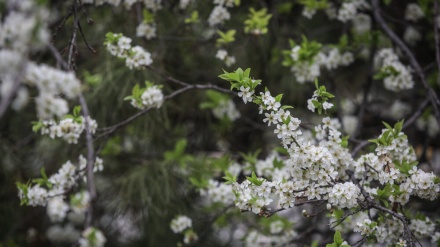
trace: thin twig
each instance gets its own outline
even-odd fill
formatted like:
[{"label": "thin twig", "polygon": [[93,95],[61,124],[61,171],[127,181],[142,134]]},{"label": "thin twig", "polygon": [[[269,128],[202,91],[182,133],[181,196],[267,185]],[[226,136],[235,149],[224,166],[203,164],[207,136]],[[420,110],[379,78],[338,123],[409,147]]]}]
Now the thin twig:
[{"label": "thin twig", "polygon": [[86,45],[89,49],[90,50],[94,53],[96,53],[96,52],[87,41],[82,30],[80,22],[78,22],[78,28],[83,39]]},{"label": "thin twig", "polygon": [[425,99],[419,106],[417,109],[408,120],[406,120],[402,128],[405,130],[406,129],[412,125],[419,117],[421,114],[422,116],[423,111],[427,106],[429,102],[429,99]]},{"label": "thin twig", "polygon": [[[161,76],[164,80],[172,82],[185,87],[193,85],[189,83],[175,78],[166,74],[166,73],[158,69],[151,66],[149,66],[145,67],[152,71]],[[224,93],[230,94],[237,95],[237,93],[231,90],[227,89],[211,84],[208,83],[207,86],[209,86],[209,89],[213,89]]]},{"label": "thin twig", "polygon": [[[123,121],[111,126],[98,129],[98,131],[103,131],[105,132],[101,134],[95,138],[95,140],[107,135],[109,135],[116,131],[118,129],[130,123],[136,119],[150,111],[153,108],[146,108]],[[224,92],[228,91],[227,89],[221,88],[217,86],[208,84],[206,85],[200,84],[190,85],[192,84],[187,84],[187,86],[175,91],[172,93],[164,97],[164,101],[168,100],[186,91],[194,89],[212,89]]]},{"label": "thin twig", "polygon": [[440,124],[440,109],[439,111],[440,102],[434,90],[430,87],[428,83],[421,67],[414,55],[408,47],[394,32],[387,24],[382,17],[380,12],[381,12],[379,0],[372,0],[373,12],[374,16],[376,20],[387,35],[406,55],[411,65],[415,71],[419,78],[423,86],[427,92],[428,97],[434,110],[434,113],[438,123]]},{"label": "thin twig", "polygon": [[54,42],[57,35],[59,31],[64,25],[67,20],[71,17],[73,13],[72,8],[68,13],[63,19],[56,29],[52,36],[52,43]]},{"label": "thin twig", "polygon": [[[417,109],[410,118],[407,119],[409,120],[406,120],[402,128],[404,130],[405,130],[414,124],[414,123],[423,112],[423,111],[427,106],[429,102],[429,99],[427,98],[421,103]],[[353,150],[351,153],[351,154],[353,157],[357,155],[357,153],[361,150],[366,146],[372,143],[366,140],[362,140],[364,141],[358,141],[357,140],[358,144]]]},{"label": "thin twig", "polygon": [[404,226],[404,231],[403,238],[407,240],[409,242],[410,246],[413,246],[413,242],[414,237],[408,225],[409,221],[405,216],[398,213],[382,206],[375,202],[366,191],[365,189],[354,176],[354,172],[346,170],[347,173],[350,177],[352,182],[355,183],[360,190],[365,200],[365,202],[364,200],[365,205],[361,205],[361,200],[359,199],[358,201],[361,207],[365,209],[374,208],[379,210],[390,215],[395,218],[396,218],[402,222]]},{"label": "thin twig", "polygon": [[435,42],[436,56],[436,60],[438,69],[438,73],[440,73],[440,50],[439,31],[439,27],[437,21],[438,15],[439,17],[438,1],[436,0],[434,0],[434,32]]},{"label": "thin twig", "polygon": [[[90,116],[88,108],[87,103],[82,93],[79,93],[79,99],[83,116],[85,120],[86,139],[87,147],[87,164],[86,166],[87,190],[90,195],[91,201],[87,211],[85,223],[85,228],[92,226],[93,212],[93,202],[96,196],[96,188],[94,182],[94,175],[93,171],[94,161],[94,154],[93,139],[88,119],[90,118]],[[67,64],[69,69],[73,70],[74,66],[73,59],[73,54],[75,49],[77,32],[79,28],[79,20],[77,10],[77,0],[74,0],[73,7],[74,13],[73,11],[74,18],[73,31],[71,39],[69,45],[69,52]]]},{"label": "thin twig", "polygon": [[376,42],[373,42],[369,57],[369,72],[365,83],[363,97],[362,101],[358,115],[358,123],[354,132],[351,136],[351,138],[356,138],[361,131],[363,127],[363,120],[368,101],[368,96],[370,93],[371,88],[373,83],[374,63],[374,58],[376,51]]}]

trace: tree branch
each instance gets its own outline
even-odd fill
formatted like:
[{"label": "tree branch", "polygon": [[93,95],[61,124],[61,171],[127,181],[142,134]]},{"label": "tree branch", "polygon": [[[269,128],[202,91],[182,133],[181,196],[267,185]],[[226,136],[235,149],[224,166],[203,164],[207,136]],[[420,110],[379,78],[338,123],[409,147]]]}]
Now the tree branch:
[{"label": "tree branch", "polygon": [[380,7],[379,0],[372,0],[373,12],[374,16],[376,20],[387,35],[405,54],[409,60],[410,63],[413,68],[418,76],[423,86],[427,92],[428,97],[434,110],[434,113],[438,123],[440,124],[440,112],[439,107],[440,105],[440,101],[437,96],[433,89],[431,88],[426,80],[425,75],[420,65],[411,51],[406,45],[394,32],[386,23],[382,17],[380,13],[381,11]]},{"label": "tree branch", "polygon": [[[93,202],[96,196],[96,188],[94,182],[94,175],[93,171],[94,161],[94,154],[93,139],[88,120],[90,116],[88,108],[87,103],[82,93],[79,94],[79,99],[85,123],[87,151],[87,161],[86,170],[87,186],[87,190],[90,195],[91,201],[87,211],[85,223],[85,228],[92,226],[93,210]],[[77,0],[74,0],[73,7],[74,11],[73,15],[74,15],[73,33],[69,45],[69,52],[67,64],[70,71],[74,69],[73,57],[73,53],[75,49],[77,32],[79,28],[79,20],[77,11],[78,9]]]},{"label": "tree branch", "polygon": [[434,25],[434,32],[435,44],[436,56],[436,60],[438,71],[439,75],[440,73],[440,48],[439,33],[439,29],[440,27],[438,26],[437,19],[439,15],[438,2],[437,0],[434,0],[434,21],[433,19]]},{"label": "tree branch", "polygon": [[[114,125],[111,126],[98,129],[98,131],[103,131],[105,132],[101,134],[95,138],[95,140],[107,135],[109,135],[113,133],[118,129],[130,123],[136,119],[150,111],[153,108],[146,108],[123,121]],[[190,85],[192,84],[186,84],[186,86],[164,97],[164,101],[168,100],[186,91],[194,89],[212,89],[217,90],[222,92],[226,92],[229,90],[227,89],[221,88],[217,86],[209,84],[205,85],[201,84]]]}]

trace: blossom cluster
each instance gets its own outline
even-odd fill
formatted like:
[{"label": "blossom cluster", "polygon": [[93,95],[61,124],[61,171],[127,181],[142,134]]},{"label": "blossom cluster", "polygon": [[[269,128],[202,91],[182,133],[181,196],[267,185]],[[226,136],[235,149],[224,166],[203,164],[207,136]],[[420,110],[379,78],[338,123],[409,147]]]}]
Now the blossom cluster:
[{"label": "blossom cluster", "polygon": [[417,21],[425,16],[424,12],[423,11],[420,6],[416,3],[409,3],[406,7],[404,16],[405,20],[412,21],[416,22]]},{"label": "blossom cluster", "polygon": [[89,227],[82,232],[82,236],[79,240],[79,246],[82,247],[103,247],[106,241],[106,239],[102,232],[100,230],[93,227]]},{"label": "blossom cluster", "polygon": [[[254,101],[260,105],[260,113],[266,110],[264,122],[276,125],[274,132],[281,141],[282,145],[289,152],[289,159],[285,160],[285,165],[290,171],[291,176],[282,180],[269,181],[262,179],[256,184],[249,179],[240,184],[236,183],[233,184],[236,195],[236,206],[243,210],[251,211],[257,214],[264,213],[273,202],[274,209],[293,207],[297,198],[306,197],[310,200],[326,200],[332,197],[333,203],[349,207],[353,206],[340,197],[339,190],[332,190],[331,185],[338,177],[345,178],[344,170],[349,167],[352,160],[346,148],[341,146],[341,134],[337,129],[341,125],[329,118],[323,118],[323,125],[317,128],[323,130],[317,134],[322,140],[316,145],[302,137],[302,132],[299,128],[301,121],[291,115],[289,111],[279,103],[281,96],[273,97],[268,90],[258,96],[251,95],[252,86],[245,87],[247,83],[245,77],[242,83],[234,84],[237,77],[229,73],[220,76],[224,79],[230,80],[233,87],[240,89],[244,101]],[[350,197],[356,199],[359,193],[350,183],[340,184],[352,190]],[[243,72],[238,69],[235,73],[239,75]],[[256,81],[249,79],[248,83]],[[249,73],[245,70],[244,74]]]},{"label": "blossom cluster", "polygon": [[107,49],[110,53],[112,55],[125,60],[126,66],[130,69],[141,69],[152,64],[153,61],[150,53],[143,48],[139,46],[131,46],[132,39],[124,36],[120,34],[107,33],[106,40],[105,44]]},{"label": "blossom cluster", "polygon": [[[257,170],[258,178],[255,172],[242,183],[235,182],[231,184],[235,195],[235,204],[239,209],[261,215],[266,215],[278,210],[292,207],[305,201],[326,201],[328,209],[337,210],[358,208],[360,201],[365,200],[360,188],[345,170],[354,170],[354,179],[363,180],[363,190],[370,198],[377,198],[402,205],[407,203],[411,195],[430,200],[438,198],[440,187],[437,177],[432,173],[425,172],[417,167],[415,152],[409,144],[406,136],[401,132],[403,121],[396,123],[395,127],[387,126],[377,140],[370,140],[378,145],[374,153],[363,154],[355,161],[347,148],[346,137],[342,137],[340,131],[341,125],[337,119],[323,118],[322,123],[314,128],[314,138],[307,138],[299,128],[301,121],[293,117],[286,108],[280,104],[281,96],[273,97],[267,89],[257,97],[255,87],[261,81],[248,78],[249,71],[238,70],[234,73],[225,73],[219,77],[231,82],[232,87],[239,90],[244,102],[254,102],[260,106],[260,114],[265,114],[264,122],[276,125],[274,132],[281,141],[283,147],[287,150],[289,157],[281,157],[273,153],[265,160],[257,160],[242,167],[244,174],[246,169]],[[354,230],[364,236],[379,243],[403,245],[406,241],[402,239],[403,223],[389,216],[375,221],[375,216],[360,212],[354,214],[354,225],[347,227],[346,232]],[[421,227],[419,237],[427,237],[434,234],[433,223],[416,220],[410,228],[415,232],[415,227]],[[278,176],[276,170],[284,170],[283,176]],[[326,92],[324,87],[321,93]]]},{"label": "blossom cluster", "polygon": [[3,21],[0,25],[0,48],[14,50],[24,54],[28,49],[38,50],[44,47],[48,42],[50,37],[50,33],[47,24],[50,17],[50,13],[47,9],[40,6],[35,1],[29,0],[17,0],[13,1],[9,1],[16,7],[10,13],[2,18]]},{"label": "blossom cluster", "polygon": [[353,208],[357,206],[357,200],[360,196],[360,189],[352,182],[347,182],[343,183],[339,183],[334,185],[331,192],[329,193],[329,197],[328,202],[331,206],[335,206],[337,208]]},{"label": "blossom cluster", "polygon": [[144,37],[148,40],[155,38],[157,36],[156,31],[156,25],[152,23],[147,23],[143,22],[139,24],[136,29],[136,36],[140,37]]},{"label": "blossom cluster", "polygon": [[170,224],[170,226],[173,232],[176,233],[180,233],[187,229],[192,227],[192,219],[184,215],[179,215],[173,219]]},{"label": "blossom cluster", "polygon": [[[48,178],[42,169],[42,178],[33,180],[35,184],[33,186],[25,184],[18,184],[19,193],[19,197],[24,204],[31,206],[46,206],[51,199],[58,198],[63,198],[66,192],[77,185],[77,180],[85,175],[85,170],[86,159],[80,156],[78,166],[75,165],[68,161],[54,174]],[[57,214],[52,214],[51,218],[60,220],[64,214],[65,209],[64,205],[58,201],[52,201],[51,205],[48,209],[49,212],[53,212],[58,210],[62,211]],[[96,169],[93,171],[102,171],[102,159],[98,158],[95,161],[95,165]]]},{"label": "blossom cluster", "polygon": [[227,67],[229,67],[234,64],[235,64],[236,61],[235,56],[228,56],[228,52],[226,50],[222,49],[219,49],[216,54],[216,58],[224,62]]},{"label": "blossom cluster", "polygon": [[414,81],[411,74],[411,69],[400,62],[398,57],[392,49],[388,48],[385,48],[378,51],[375,57],[375,67],[379,69],[379,73],[375,77],[384,79],[384,87],[389,90],[396,92],[404,90],[411,89],[414,87]]},{"label": "blossom cluster", "polygon": [[40,94],[36,99],[37,107],[37,114],[40,119],[53,119],[55,116],[60,117],[64,115],[68,112],[68,105],[66,100],[60,96],[64,95],[70,99],[76,98],[81,90],[81,85],[79,80],[75,76],[73,72],[66,72],[44,65],[39,65],[32,63],[28,63],[24,79],[28,84],[38,87]]},{"label": "blossom cluster", "polygon": [[230,8],[234,6],[234,0],[215,0],[212,2],[216,5],[215,6],[209,16],[208,21],[208,22],[211,27],[215,27],[217,25],[223,24],[225,21],[230,19],[231,18],[231,14],[229,12],[227,8]]},{"label": "blossom cluster", "polygon": [[[317,46],[314,50],[314,52],[311,52],[310,47],[304,41],[303,44],[292,47],[289,54],[290,58],[290,62],[284,65],[290,65],[292,73],[294,72],[297,82],[302,83],[311,82],[321,75],[321,67],[325,67],[329,71],[333,70],[341,66],[347,66],[354,62],[354,57],[352,52],[346,51],[342,53],[339,48],[332,48],[328,50],[328,55],[324,52]],[[302,54],[315,54],[308,57],[306,57]]]},{"label": "blossom cluster", "polygon": [[138,84],[134,87],[132,91],[132,95],[125,98],[125,100],[131,100],[131,105],[136,108],[140,109],[155,108],[160,108],[164,100],[164,96],[162,92],[161,87],[160,85],[155,85],[150,82],[146,81],[146,87],[144,88],[140,88]]},{"label": "blossom cluster", "polygon": [[428,115],[419,117],[416,122],[416,126],[418,130],[425,131],[427,130],[427,132],[430,137],[436,137],[440,132],[440,128],[439,124],[435,118],[434,115],[430,114]]},{"label": "blossom cluster", "polygon": [[351,20],[355,17],[359,10],[365,10],[370,9],[370,5],[364,0],[353,0],[349,1],[344,1],[338,10],[337,15],[337,19],[342,22],[347,22]]},{"label": "blossom cluster", "polygon": [[[319,94],[315,91],[311,98],[307,100],[307,107],[310,111],[315,112],[316,107],[317,109],[316,103],[314,105],[314,101],[315,102],[319,102]],[[332,108],[333,106],[333,104],[326,101],[325,101],[320,105],[322,105],[322,109],[325,111]]]},{"label": "blossom cluster", "polygon": [[233,186],[210,179],[208,182],[208,184],[207,188],[201,190],[200,193],[201,196],[205,196],[209,201],[209,204],[217,203],[221,203],[225,205],[229,205],[234,202],[234,196],[232,191],[232,187]]},{"label": "blossom cluster", "polygon": [[240,116],[240,112],[236,109],[236,107],[234,103],[231,99],[223,101],[222,101],[214,108],[212,110],[213,113],[216,118],[221,119],[225,118],[225,117],[232,121],[233,121],[237,120]]},{"label": "blossom cluster", "polygon": [[88,115],[87,119],[81,116],[77,119],[73,118],[64,118],[58,122],[53,120],[45,120],[41,122],[42,126],[41,127],[41,134],[45,135],[49,135],[52,139],[56,138],[62,138],[70,144],[77,144],[81,134],[85,129],[87,124],[92,134],[96,132],[97,126],[96,120],[91,119]]}]

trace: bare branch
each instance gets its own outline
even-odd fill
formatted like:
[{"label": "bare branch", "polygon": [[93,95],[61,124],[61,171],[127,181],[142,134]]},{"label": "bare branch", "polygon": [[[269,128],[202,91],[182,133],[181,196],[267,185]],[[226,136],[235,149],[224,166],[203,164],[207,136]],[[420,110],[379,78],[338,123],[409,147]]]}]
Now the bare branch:
[{"label": "bare branch", "polygon": [[420,65],[414,55],[408,47],[394,32],[387,24],[382,17],[380,12],[381,12],[379,0],[372,0],[373,12],[374,16],[376,20],[387,35],[405,54],[409,60],[410,63],[413,68],[418,76],[421,82],[427,93],[429,99],[434,110],[434,113],[438,123],[440,124],[440,109],[439,111],[440,101],[435,92],[429,85],[427,81],[424,73]]},{"label": "bare branch", "polygon": [[[93,202],[96,196],[96,188],[94,182],[94,175],[93,171],[94,161],[94,154],[93,139],[88,120],[90,115],[86,101],[81,92],[79,95],[79,99],[84,119],[85,119],[86,140],[87,150],[87,161],[86,170],[87,186],[87,190],[91,198],[91,202],[87,210],[85,225],[86,228],[92,226],[93,210]],[[78,5],[77,0],[74,0],[73,6],[74,12],[74,23],[72,36],[69,45],[69,52],[67,64],[69,69],[73,70],[74,66],[73,59],[73,55],[76,45],[76,41],[77,31],[79,27],[79,20],[77,11]]]},{"label": "bare branch", "polygon": [[[95,140],[107,135],[109,135],[116,131],[118,129],[130,123],[136,119],[150,111],[153,108],[147,108],[143,110],[130,117],[123,121],[112,126],[106,127],[97,130],[99,131],[103,131],[105,132],[101,134],[95,138]],[[217,86],[208,84],[205,85],[201,84],[197,84],[193,85],[189,84],[186,84],[186,86],[164,97],[164,101],[172,98],[186,91],[194,89],[212,89],[224,92],[230,91],[227,89],[221,88]]]},{"label": "bare branch", "polygon": [[434,26],[434,32],[436,55],[436,61],[439,75],[440,73],[440,48],[439,33],[439,29],[440,27],[438,26],[437,19],[439,15],[439,10],[438,1],[436,0],[434,0],[434,22],[433,20]]}]

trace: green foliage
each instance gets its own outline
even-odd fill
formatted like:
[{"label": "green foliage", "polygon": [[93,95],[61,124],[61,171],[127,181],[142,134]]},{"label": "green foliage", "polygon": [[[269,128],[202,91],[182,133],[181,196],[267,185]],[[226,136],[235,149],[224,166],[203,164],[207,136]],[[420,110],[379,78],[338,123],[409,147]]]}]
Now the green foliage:
[{"label": "green foliage", "polygon": [[28,203],[28,197],[27,199],[29,184],[30,186],[29,182],[25,184],[22,183],[18,181],[16,183],[16,187],[22,192],[23,196],[21,199],[20,204],[20,206],[29,204]]},{"label": "green foliage", "polygon": [[164,154],[164,158],[165,162],[175,162],[181,165],[182,166],[186,166],[186,163],[192,161],[194,158],[190,155],[185,153],[185,152],[187,145],[187,140],[185,139],[181,139],[177,141],[175,145],[174,150],[170,151],[166,151]]},{"label": "green foliage", "polygon": [[257,11],[253,8],[250,8],[249,11],[248,19],[246,19],[244,23],[245,25],[244,32],[248,34],[260,35],[264,35],[268,32],[268,28],[269,20],[271,19],[272,15],[267,13],[267,9],[265,8],[262,9]]},{"label": "green foliage", "polygon": [[[390,145],[392,141],[398,137],[401,131],[403,126],[404,120],[400,120],[402,121],[399,121],[392,127],[388,124],[385,122],[383,122],[387,129],[382,135],[380,138],[376,139],[369,140],[369,142],[371,142],[376,143],[379,147],[379,145],[388,146]],[[406,138],[406,135],[403,135],[404,138]]]},{"label": "green foliage", "polygon": [[255,165],[258,159],[258,155],[260,154],[261,150],[262,149],[259,149],[252,153],[252,152],[247,153],[247,154],[240,152],[240,156],[247,162],[253,166]]},{"label": "green foliage", "polygon": [[32,179],[32,182],[37,184],[41,186],[45,186],[49,188],[52,188],[52,183],[50,183],[46,174],[45,171],[44,167],[43,166],[40,170],[41,178]]},{"label": "green foliage", "polygon": [[350,247],[350,245],[349,245],[343,240],[340,232],[338,231],[336,231],[334,235],[334,242],[330,244],[327,244],[326,247]]},{"label": "green foliage", "polygon": [[225,174],[225,175],[227,175],[222,178],[226,181],[225,184],[232,184],[236,182],[237,178],[237,177],[232,175],[230,172],[226,171]]},{"label": "green foliage", "polygon": [[147,24],[154,23],[154,13],[149,11],[145,8],[144,10],[143,8],[143,22]]},{"label": "green foliage", "polygon": [[403,174],[410,175],[409,172],[413,167],[418,165],[418,161],[415,161],[409,162],[405,160],[401,161],[396,161],[398,160],[392,162],[394,163],[394,164],[397,169]]},{"label": "green foliage", "polygon": [[318,83],[318,79],[316,79],[315,82],[315,86],[317,90],[313,93],[316,95],[316,99],[312,99],[312,102],[314,106],[318,111],[319,114],[322,114],[323,110],[325,113],[326,111],[323,106],[324,102],[327,102],[329,99],[334,98],[334,95],[326,91],[326,87],[322,85],[320,86]]},{"label": "green foliage", "polygon": [[217,33],[220,37],[216,40],[216,45],[219,46],[225,45],[231,43],[235,41],[235,38],[236,30],[232,29],[225,32],[218,30]]},{"label": "green foliage", "polygon": [[376,73],[373,77],[376,80],[380,80],[390,76],[395,76],[399,75],[399,71],[398,71],[392,66],[383,66],[380,71]]},{"label": "green foliage", "polygon": [[347,148],[348,144],[348,140],[350,136],[351,135],[346,135],[348,136],[343,136],[341,139],[341,143],[340,143],[342,147]]},{"label": "green foliage", "polygon": [[344,214],[344,210],[340,209],[336,209],[332,211],[334,212],[333,213],[336,220],[340,220],[343,216]]},{"label": "green foliage", "polygon": [[258,178],[256,175],[255,171],[252,171],[252,173],[251,177],[246,177],[247,180],[253,184],[257,186],[261,186],[265,180],[262,178]]},{"label": "green foliage", "polygon": [[43,121],[41,120],[37,121],[33,121],[31,122],[32,126],[32,131],[36,133],[37,132],[42,128],[44,127]]},{"label": "green foliage", "polygon": [[279,13],[286,14],[290,13],[293,7],[294,7],[294,3],[292,2],[284,2],[286,3],[281,3],[277,5],[277,10]]},{"label": "green foliage", "polygon": [[298,52],[298,57],[296,61],[291,55],[292,53],[292,48],[296,47],[297,46],[296,42],[290,39],[289,42],[291,49],[287,50],[283,50],[282,53],[284,57],[284,59],[282,63],[283,66],[289,67],[294,65],[298,63],[307,63],[311,64],[314,63],[314,59],[316,55],[320,52],[322,45],[316,41],[308,41],[308,39],[303,34],[302,39],[302,43],[298,46],[300,46],[300,48]]},{"label": "green foliage", "polygon": [[78,106],[75,106],[73,110],[73,114],[66,114],[64,117],[63,115],[63,119],[67,119],[69,118],[73,119],[74,122],[78,123],[82,123],[83,119],[81,116],[81,106],[77,105]]},{"label": "green foliage", "polygon": [[89,85],[92,86],[96,86],[102,82],[102,76],[101,74],[97,74],[91,75],[89,71],[84,71],[83,74],[84,81]]},{"label": "green foliage", "polygon": [[328,3],[327,0],[299,0],[299,3],[305,6],[306,8],[311,9],[317,9],[315,10],[326,9],[328,7]]},{"label": "green foliage", "polygon": [[220,105],[220,103],[226,101],[230,99],[231,98],[227,95],[223,93],[212,90],[208,90],[207,89],[206,94],[208,97],[208,101],[205,101],[199,104],[200,109],[213,109]]},{"label": "green foliage", "polygon": [[[132,94],[124,98],[125,101],[130,100],[134,100],[136,103],[136,105],[140,106],[143,104],[142,101],[142,94],[149,88],[155,86],[154,83],[153,83],[149,81],[145,81],[145,87],[140,88],[139,84],[137,84],[133,87],[132,92]],[[163,86],[161,85],[155,85],[160,88]]]},{"label": "green foliage", "polygon": [[109,33],[106,33],[105,37],[106,37],[104,44],[105,45],[110,44],[114,45],[117,44],[118,40],[124,35],[120,33],[116,34],[111,32],[107,32]]},{"label": "green foliage", "polygon": [[219,75],[220,78],[224,80],[229,81],[231,84],[231,91],[232,89],[236,89],[238,90],[242,86],[246,88],[251,88],[249,89],[254,90],[261,82],[261,80],[254,80],[250,78],[250,68],[249,68],[244,71],[240,68],[239,67],[236,71],[228,73],[229,72],[224,71],[224,74]]},{"label": "green foliage", "polygon": [[387,183],[383,189],[379,189],[377,190],[377,194],[375,197],[379,200],[387,207],[389,206],[389,198],[391,195],[396,196],[403,194],[401,193],[399,185],[395,184],[391,184]]},{"label": "green foliage", "polygon": [[189,17],[184,20],[185,24],[194,24],[200,22],[198,10],[197,12],[196,10],[191,13],[190,17]]}]

